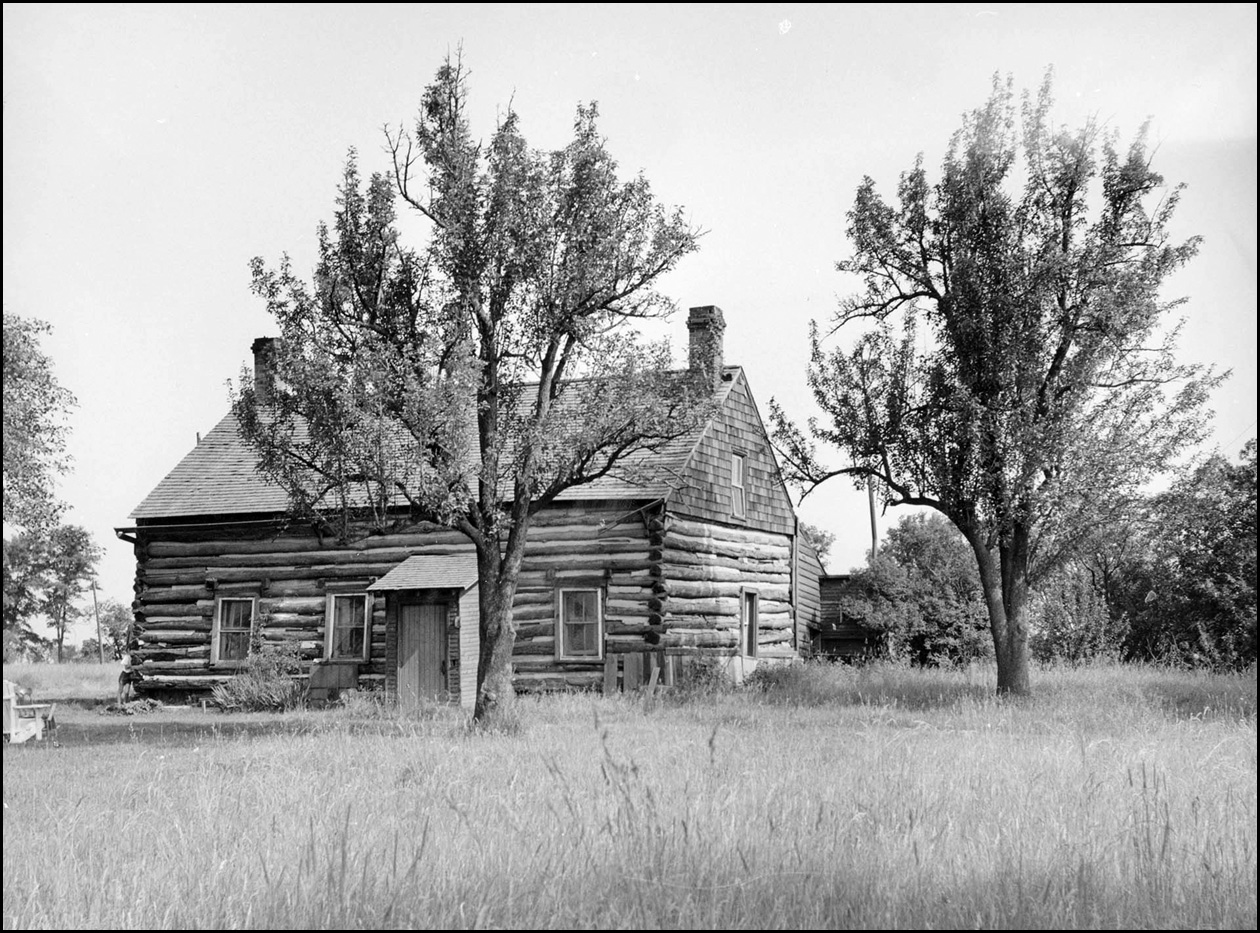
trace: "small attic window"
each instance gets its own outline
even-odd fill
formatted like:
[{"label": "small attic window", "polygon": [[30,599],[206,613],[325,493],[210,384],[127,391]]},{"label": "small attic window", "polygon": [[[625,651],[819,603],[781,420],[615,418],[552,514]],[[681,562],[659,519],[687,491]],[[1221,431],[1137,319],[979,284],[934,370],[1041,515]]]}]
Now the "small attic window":
[{"label": "small attic window", "polygon": [[747,477],[747,458],[745,454],[740,452],[733,452],[731,460],[732,508],[733,517],[742,518],[746,517]]}]

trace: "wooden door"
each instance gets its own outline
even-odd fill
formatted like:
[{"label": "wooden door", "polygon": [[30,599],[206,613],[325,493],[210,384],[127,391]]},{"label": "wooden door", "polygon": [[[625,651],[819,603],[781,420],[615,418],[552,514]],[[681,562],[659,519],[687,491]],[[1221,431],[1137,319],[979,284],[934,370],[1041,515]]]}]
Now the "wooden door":
[{"label": "wooden door", "polygon": [[402,603],[399,608],[398,647],[398,690],[400,707],[415,707],[421,699],[434,699],[446,696],[447,644],[446,624],[449,607],[444,603]]}]

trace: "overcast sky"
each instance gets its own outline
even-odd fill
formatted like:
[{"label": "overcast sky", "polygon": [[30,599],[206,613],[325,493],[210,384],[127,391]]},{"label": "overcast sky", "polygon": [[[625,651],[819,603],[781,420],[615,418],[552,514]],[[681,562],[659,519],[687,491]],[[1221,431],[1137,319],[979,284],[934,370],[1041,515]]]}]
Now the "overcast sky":
[{"label": "overcast sky", "polygon": [[[253,338],[277,331],[249,286],[248,259],[290,253],[299,271],[313,268],[316,223],[329,218],[346,149],[356,146],[364,172],[385,168],[382,125],[411,124],[421,92],[446,54],[461,42],[471,77],[473,131],[487,139],[510,100],[532,146],[553,149],[567,142],[577,102],[598,100],[603,131],[625,174],[643,171],[663,202],[682,205],[705,234],[701,248],[661,284],[681,310],[666,328],[680,363],[685,359],[687,306],[717,303],[727,315],[726,360],[744,366],[763,416],[773,395],[800,419],[812,413],[805,381],[808,323],[826,320],[849,285],[833,268],[847,253],[844,215],[864,174],[889,195],[919,151],[934,170],[963,112],[984,103],[995,72],[1012,74],[1018,87],[1035,90],[1047,66],[1056,68],[1057,121],[1076,126],[1092,115],[1126,140],[1151,116],[1157,170],[1187,186],[1173,232],[1205,237],[1201,254],[1171,281],[1166,296],[1187,295],[1182,357],[1234,370],[1216,397],[1213,444],[1232,457],[1256,426],[1256,12],[1254,4],[1037,4],[617,6],[303,5],[267,6],[74,6],[4,4],[3,311],[46,320],[55,330],[45,341],[60,381],[78,397],[70,444],[76,466],[59,491],[105,549],[101,593],[129,602],[135,559],[112,531],[228,409],[227,381],[238,377]],[[861,563],[869,538],[864,495],[838,479],[806,499],[799,514],[838,535],[828,569],[841,572]]]}]

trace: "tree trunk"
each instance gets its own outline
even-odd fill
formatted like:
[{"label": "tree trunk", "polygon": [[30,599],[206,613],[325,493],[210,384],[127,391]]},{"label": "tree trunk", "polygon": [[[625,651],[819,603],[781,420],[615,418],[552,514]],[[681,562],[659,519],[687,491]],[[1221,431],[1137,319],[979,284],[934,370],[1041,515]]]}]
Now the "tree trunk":
[{"label": "tree trunk", "polygon": [[1028,587],[1026,565],[1021,565],[1021,553],[1019,548],[1002,549],[1000,569],[992,553],[977,536],[964,531],[976,557],[994,644],[998,675],[997,691],[999,695],[1030,696],[1032,692],[1030,676],[1030,653],[1026,612]]},{"label": "tree trunk", "polygon": [[477,693],[473,720],[479,727],[493,729],[515,727],[513,672],[512,661],[516,634],[513,616],[513,602],[523,554],[525,534],[523,527],[520,534],[510,536],[506,552],[501,554],[497,540],[489,540],[486,546],[478,549],[480,626],[480,647],[477,676]]},{"label": "tree trunk", "polygon": [[515,696],[513,684],[512,658],[514,649],[515,633],[512,617],[512,598],[500,599],[500,586],[482,586],[479,594],[480,612],[480,647],[477,676],[477,693],[473,719],[480,726],[494,728],[511,725]]}]

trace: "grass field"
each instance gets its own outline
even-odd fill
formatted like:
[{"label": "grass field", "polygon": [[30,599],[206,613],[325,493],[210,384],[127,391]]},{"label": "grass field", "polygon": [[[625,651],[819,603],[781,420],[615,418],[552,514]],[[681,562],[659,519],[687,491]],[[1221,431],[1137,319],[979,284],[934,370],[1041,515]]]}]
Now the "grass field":
[{"label": "grass field", "polygon": [[805,667],[760,689],[650,698],[573,695],[521,701],[523,728],[515,735],[469,734],[458,711],[436,707],[407,718],[369,706],[277,716],[164,711],[137,717],[107,716],[88,708],[58,709],[60,745],[4,749],[4,928],[722,927],[1255,928],[1257,849],[1256,678],[1114,667],[1039,672],[1034,701],[996,701],[992,673]]}]

